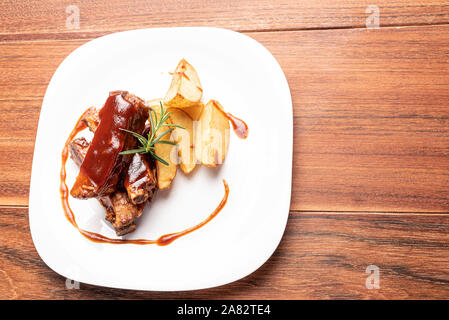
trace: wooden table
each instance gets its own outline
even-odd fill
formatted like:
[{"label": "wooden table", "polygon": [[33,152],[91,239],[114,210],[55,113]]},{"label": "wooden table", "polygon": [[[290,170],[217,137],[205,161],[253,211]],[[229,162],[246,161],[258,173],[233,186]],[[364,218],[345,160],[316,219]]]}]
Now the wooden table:
[{"label": "wooden table", "polygon": [[[278,0],[239,1],[197,0],[169,2],[165,0],[142,1],[120,0],[76,1],[80,12],[80,29],[66,28],[67,8],[72,1],[51,1],[5,0],[0,3],[0,234],[0,298],[70,298],[193,298],[256,299],[347,298],[366,299],[449,298],[449,2],[441,0],[381,0],[373,1],[351,0]],[[231,284],[208,290],[169,293],[116,290],[81,284],[79,290],[66,290],[65,279],[49,269],[39,257],[32,243],[28,221],[28,194],[34,142],[43,95],[55,69],[72,50],[93,38],[121,30],[168,26],[217,26],[240,31],[259,41],[271,51],[283,68],[291,89],[294,111],[294,145],[291,211],[286,231],[278,249],[265,265],[248,277]],[[376,265],[380,272],[380,289],[366,289],[366,267]],[[368,4],[377,4],[380,14],[380,29],[366,29]]]}]

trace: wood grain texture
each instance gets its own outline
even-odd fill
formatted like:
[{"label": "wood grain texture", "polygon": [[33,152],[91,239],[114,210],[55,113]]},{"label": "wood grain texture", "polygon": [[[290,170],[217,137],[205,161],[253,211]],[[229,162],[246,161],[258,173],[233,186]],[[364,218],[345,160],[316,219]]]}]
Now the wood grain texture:
[{"label": "wood grain texture", "polygon": [[[140,28],[178,26],[205,26],[222,27],[239,31],[333,28],[364,27],[370,13],[366,13],[367,5],[378,5],[380,13],[380,22],[381,26],[420,24],[434,24],[449,23],[449,4],[442,0],[415,1],[411,0],[379,0],[374,3],[363,0],[324,0],[318,1],[300,0],[296,1],[286,0],[273,1],[269,0],[254,1],[250,0],[237,1],[229,0],[215,1],[203,0],[176,1],[154,0],[121,0],[49,1],[8,0],[0,2],[0,39],[52,39],[92,37],[112,32]],[[67,6],[76,4],[80,11],[80,29],[67,29],[66,20],[70,13],[66,12]]]},{"label": "wood grain texture", "polygon": [[[294,108],[294,144],[292,210],[341,211],[447,212],[449,208],[449,160],[448,156],[449,144],[448,126],[449,122],[449,49],[448,26],[424,27],[336,30],[256,33],[250,35],[266,46],[279,61],[287,77],[292,93]],[[0,69],[3,76],[0,80],[0,85],[7,89],[0,92],[0,168],[3,173],[0,177],[0,205],[27,205],[28,189],[34,138],[42,96],[54,70],[67,54],[84,42],[79,40],[61,41],[11,42],[0,44]],[[13,152],[20,142],[21,153]]]},{"label": "wood grain texture", "polygon": [[376,30],[350,30],[259,34],[253,36],[265,45],[277,58],[286,74],[292,93],[294,108],[294,156],[292,209],[302,210],[357,211],[426,211],[447,212],[449,208],[449,159],[448,155],[449,145],[449,48],[448,27],[398,28]]},{"label": "wood grain texture", "polygon": [[[242,280],[217,288],[187,292],[146,292],[111,289],[81,284],[79,290],[65,288],[66,279],[50,270],[40,258],[33,245],[28,228],[27,208],[9,208],[1,207],[0,214],[0,298],[38,299],[83,299],[116,298],[130,299],[139,298],[164,299],[178,298],[187,299],[205,298],[216,299],[321,299],[325,298],[388,299],[404,299],[447,298],[449,293],[449,267],[447,260],[449,241],[449,222],[446,215],[430,214],[389,214],[302,213],[292,212],[281,244],[269,261],[258,270]],[[374,264],[380,268],[380,290],[368,290],[365,285],[367,276],[366,267]]]},{"label": "wood grain texture", "polygon": [[[339,299],[346,298],[369,299],[448,299],[449,268],[447,262],[449,242],[449,190],[449,131],[449,37],[449,4],[445,1],[379,0],[375,4],[379,7],[381,30],[365,30],[367,6],[374,3],[359,0],[239,1],[86,0],[76,4],[80,9],[80,29],[66,28],[67,8],[73,1],[48,1],[5,0],[0,3],[0,186],[0,299],[100,299],[105,298],[196,299]],[[291,88],[294,111],[294,147],[291,213],[285,234],[276,252],[260,269],[244,279],[222,287],[190,292],[147,292],[110,289],[82,284],[80,290],[66,290],[65,279],[48,268],[38,255],[32,242],[28,222],[28,191],[35,136],[43,95],[54,71],[70,52],[92,38],[113,32],[140,28],[169,26],[216,26],[246,32],[269,49],[281,64]],[[365,268],[373,264],[380,268],[380,290],[367,290]],[[387,26],[409,26],[391,29]]]},{"label": "wood grain texture", "polygon": [[35,42],[21,43],[8,42],[0,44],[0,85],[1,89],[0,94],[0,181],[0,204],[13,205],[26,205],[27,201],[34,143],[41,104],[47,86],[55,70],[65,57],[83,42],[75,42],[70,44],[62,42],[46,43]]}]

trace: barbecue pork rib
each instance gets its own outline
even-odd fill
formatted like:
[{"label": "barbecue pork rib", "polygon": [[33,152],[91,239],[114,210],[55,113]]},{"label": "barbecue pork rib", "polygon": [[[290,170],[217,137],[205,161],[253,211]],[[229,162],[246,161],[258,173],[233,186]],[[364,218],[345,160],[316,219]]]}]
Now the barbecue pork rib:
[{"label": "barbecue pork rib", "polygon": [[[151,201],[157,189],[156,167],[154,164],[154,160],[142,154],[135,154],[127,168],[124,171],[124,185],[129,197],[134,204],[141,204],[148,200]],[[99,123],[99,111],[93,107],[85,114],[81,121],[89,128],[90,132],[95,132]],[[151,129],[148,120],[143,134],[145,137]]]},{"label": "barbecue pork rib", "polygon": [[90,107],[87,112],[85,112],[81,120],[82,123],[88,127],[91,132],[95,132],[98,127],[100,121],[99,116],[99,111],[94,107]]},{"label": "barbecue pork rib", "polygon": [[89,148],[81,165],[79,174],[71,190],[71,194],[74,198],[85,199],[95,197],[101,197],[113,193],[116,189],[117,184],[120,180],[122,171],[127,168],[132,159],[132,155],[120,155],[120,152],[125,150],[134,149],[137,143],[136,139],[130,134],[120,129],[129,130],[141,134],[143,130],[148,116],[148,112],[144,104],[143,100],[125,91],[116,91],[110,93],[103,107],[98,113],[99,121],[98,126],[95,131],[93,139]]},{"label": "barbecue pork rib", "polygon": [[129,197],[134,204],[139,204],[144,203],[148,200],[151,201],[154,195],[157,190],[156,167],[153,163],[151,166],[144,154],[135,153],[124,175],[124,185]]},{"label": "barbecue pork rib", "polygon": [[[99,202],[106,208],[106,220],[110,222],[116,231],[117,236],[122,236],[135,230],[136,227],[135,220],[141,216],[144,206],[143,204],[137,205],[133,204],[129,198],[127,192],[124,190],[117,190],[117,191],[109,195],[98,198]],[[89,146],[89,142],[87,142],[85,138],[77,138],[72,141],[69,146],[70,152],[70,156],[76,165],[81,166],[82,163],[87,153]]]}]

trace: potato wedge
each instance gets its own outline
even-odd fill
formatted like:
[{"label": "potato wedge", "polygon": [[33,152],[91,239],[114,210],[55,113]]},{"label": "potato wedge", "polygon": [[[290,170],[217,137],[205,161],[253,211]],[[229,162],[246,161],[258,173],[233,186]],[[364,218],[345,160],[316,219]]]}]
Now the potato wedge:
[{"label": "potato wedge", "polygon": [[194,169],[196,165],[196,159],[194,151],[194,124],[192,120],[187,113],[180,109],[172,108],[167,109],[171,112],[170,116],[173,124],[180,125],[186,129],[176,128],[173,132],[173,136],[174,140],[178,145],[178,155],[180,160],[179,165],[182,171],[187,174],[191,173]]},{"label": "potato wedge", "polygon": [[226,156],[229,145],[229,134],[230,128],[229,121],[224,112],[222,107],[219,102],[215,100],[211,100],[205,106],[197,125],[198,125],[195,141],[195,151],[197,159],[199,159],[203,165],[210,167],[215,167],[223,163]]},{"label": "potato wedge", "polygon": [[171,84],[164,99],[165,106],[178,108],[182,109],[196,105],[201,101],[203,91],[201,85],[199,78],[194,68],[183,58],[178,64],[173,75]]},{"label": "potato wedge", "polygon": [[201,101],[197,104],[186,108],[183,108],[182,110],[189,115],[192,120],[197,121],[198,121],[204,109],[204,105]]},{"label": "potato wedge", "polygon": [[[169,187],[176,174],[177,168],[177,150],[176,146],[169,145],[165,144],[155,144],[155,151],[156,155],[160,157],[169,163],[168,166],[164,164],[159,161],[156,161],[158,184],[159,189],[165,189]],[[146,105],[153,107],[156,111],[159,118],[160,116],[160,103],[161,99],[155,99],[147,101]],[[174,141],[173,134],[169,136],[168,134],[161,140],[167,140]],[[163,127],[158,130],[157,135],[167,130],[167,127]],[[169,118],[166,123],[172,123],[172,119]]]}]

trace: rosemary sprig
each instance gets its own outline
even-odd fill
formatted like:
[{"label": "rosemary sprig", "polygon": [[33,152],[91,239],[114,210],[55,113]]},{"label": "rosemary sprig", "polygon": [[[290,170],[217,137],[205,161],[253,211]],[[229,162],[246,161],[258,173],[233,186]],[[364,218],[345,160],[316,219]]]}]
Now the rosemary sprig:
[{"label": "rosemary sprig", "polygon": [[[162,102],[160,102],[161,110],[160,117],[157,116],[157,112],[153,107],[149,106],[150,112],[149,118],[151,126],[151,129],[149,133],[147,138],[135,132],[120,128],[120,130],[127,132],[134,136],[141,143],[141,147],[137,149],[129,150],[120,152],[121,155],[133,154],[138,153],[144,154],[148,153],[155,159],[168,166],[170,164],[160,157],[156,155],[155,150],[155,145],[159,143],[160,144],[166,144],[176,146],[177,144],[171,141],[161,140],[164,136],[170,133],[176,128],[186,129],[183,127],[178,125],[165,123],[168,119],[171,113],[172,112],[166,112]],[[165,127],[169,128],[160,134],[156,136],[159,129]]]}]

